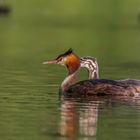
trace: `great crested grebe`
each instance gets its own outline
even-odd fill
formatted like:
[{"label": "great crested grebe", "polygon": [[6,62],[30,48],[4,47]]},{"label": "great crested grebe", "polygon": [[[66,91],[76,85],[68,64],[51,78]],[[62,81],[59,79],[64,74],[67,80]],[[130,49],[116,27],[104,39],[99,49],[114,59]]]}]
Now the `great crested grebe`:
[{"label": "great crested grebe", "polygon": [[[90,56],[87,56],[79,58],[81,59],[81,67],[83,67],[87,69],[88,71],[89,80],[90,79],[99,79],[99,70],[97,60],[95,57]],[[127,84],[132,86],[135,85],[139,85],[140,84],[140,80],[124,79],[126,80],[113,80],[115,81]]]},{"label": "great crested grebe", "polygon": [[82,57],[80,58],[81,62],[81,67],[83,67],[87,69],[88,71],[88,75],[89,79],[99,79],[99,69],[98,65],[97,60],[95,57],[87,56],[86,57]]},{"label": "great crested grebe", "polygon": [[140,80],[117,80],[99,79],[91,79],[85,80],[75,83],[75,80],[77,75],[79,71],[81,66],[82,66],[80,58],[71,50],[73,49],[69,49],[68,51],[58,56],[56,59],[48,61],[43,62],[43,64],[59,64],[64,65],[67,67],[68,71],[68,75],[63,81],[61,84],[60,88],[60,92],[64,95],[73,96],[84,96],[99,95],[97,96],[103,95],[122,96],[131,96],[140,95]]}]

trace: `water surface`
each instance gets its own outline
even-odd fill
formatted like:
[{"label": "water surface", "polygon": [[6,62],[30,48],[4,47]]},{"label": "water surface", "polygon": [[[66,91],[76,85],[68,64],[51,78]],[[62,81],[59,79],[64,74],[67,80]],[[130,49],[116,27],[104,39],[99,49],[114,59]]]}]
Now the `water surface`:
[{"label": "water surface", "polygon": [[[96,57],[98,61],[100,69],[100,77],[111,79],[123,79],[127,78],[140,79],[139,68],[140,70],[140,59],[139,55],[140,49],[140,30],[137,15],[139,11],[139,1],[128,2],[124,0],[125,5],[119,1],[115,3],[110,0],[105,2],[93,1],[87,2],[83,0],[79,1],[72,1],[68,3],[63,0],[60,2],[44,0],[40,2],[36,0],[26,1],[20,1],[15,0],[11,1],[7,1],[12,10],[11,14],[6,17],[4,16],[0,17],[0,105],[0,139],[5,140],[39,140],[52,140],[56,139],[65,140],[69,139],[84,140],[100,140],[104,139],[111,140],[129,140],[131,139],[140,140],[140,103],[139,98],[107,98],[103,97],[97,98],[77,99],[59,98],[59,86],[61,82],[67,74],[65,67],[59,66],[52,66],[42,65],[43,60],[55,57],[70,48],[74,49],[77,55],[82,56],[90,55]],[[83,68],[80,72],[78,80],[87,79],[87,73]]]}]

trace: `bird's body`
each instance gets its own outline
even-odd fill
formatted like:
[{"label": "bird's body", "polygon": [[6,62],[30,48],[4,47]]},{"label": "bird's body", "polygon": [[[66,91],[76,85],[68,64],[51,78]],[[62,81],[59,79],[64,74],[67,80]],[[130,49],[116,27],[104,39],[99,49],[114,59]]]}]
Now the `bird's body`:
[{"label": "bird's body", "polygon": [[70,96],[74,96],[80,94],[82,96],[89,96],[94,95],[101,96],[105,95],[118,96],[137,96],[140,92],[140,81],[130,80],[121,81],[104,79],[96,79],[92,80],[87,80],[81,81],[69,87],[69,89],[65,91],[66,93],[64,94],[68,94]]},{"label": "bird's body", "polygon": [[[102,91],[104,91],[104,87],[105,87],[109,86],[110,88],[109,89],[113,89],[109,91],[111,92],[108,92],[108,96],[109,94],[111,95],[116,93],[116,95],[119,95],[119,92],[120,91],[122,92],[122,89],[125,88],[124,90],[124,94],[120,94],[121,95],[129,96],[132,95],[130,96],[137,95],[140,91],[140,80],[130,79],[119,80],[115,80],[101,79],[99,81],[99,70],[97,60],[96,58],[89,56],[85,56],[87,57],[82,57],[81,60],[81,67],[83,67],[87,69],[88,73],[88,75],[89,79],[94,79],[94,82],[93,80],[88,80],[91,82],[95,85],[96,85],[95,89],[92,90],[97,90],[96,89],[100,88],[100,93],[99,91],[98,95],[102,95],[105,93],[101,92],[101,88],[99,87],[102,87]],[[117,87],[121,90],[116,89],[116,88]],[[123,88],[119,88],[121,87],[123,86]],[[70,89],[73,90],[74,92],[74,89]],[[89,90],[89,95],[90,93],[90,92]],[[118,92],[116,92],[114,91],[118,91]],[[93,86],[91,87],[93,88]],[[115,89],[114,87],[115,85]],[[91,89],[89,89],[91,90],[93,89]],[[96,84],[97,83],[99,84]],[[112,85],[112,88],[111,87]]]},{"label": "bird's body", "polygon": [[[98,68],[98,66],[94,65],[94,66],[96,69],[94,72],[93,67],[89,67],[89,69],[87,68],[88,64],[86,63],[83,63],[77,55],[74,54],[72,50],[68,50],[67,52],[63,54],[58,56],[56,59],[49,61],[44,62],[44,64],[59,64],[66,65],[67,68],[69,72],[67,77],[65,78],[61,84],[60,88],[60,92],[64,95],[69,96],[92,96],[96,95],[97,96],[105,95],[116,96],[135,96],[140,94],[140,80],[117,80],[99,79]],[[85,67],[88,69],[89,73],[89,79],[75,83],[76,76],[80,69],[80,67]],[[90,73],[90,71],[92,68],[92,73]],[[89,61],[87,62],[91,63],[93,62]]]}]

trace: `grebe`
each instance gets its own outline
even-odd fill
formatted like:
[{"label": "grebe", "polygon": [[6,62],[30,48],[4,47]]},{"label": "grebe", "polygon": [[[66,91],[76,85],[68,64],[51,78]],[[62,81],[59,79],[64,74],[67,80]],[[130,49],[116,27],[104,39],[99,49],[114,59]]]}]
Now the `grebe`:
[{"label": "grebe", "polygon": [[81,67],[83,67],[87,69],[88,71],[88,75],[89,79],[99,79],[99,69],[98,65],[97,60],[95,57],[87,56],[86,57],[82,57],[80,58],[81,62]]},{"label": "grebe", "polygon": [[48,61],[43,62],[43,64],[59,64],[64,65],[67,67],[68,71],[68,75],[63,81],[61,84],[60,88],[60,92],[64,95],[69,96],[85,96],[98,95],[98,96],[102,95],[121,96],[132,96],[139,95],[140,93],[140,80],[116,80],[98,79],[93,79],[85,80],[75,83],[75,80],[77,75],[79,71],[81,66],[82,66],[80,58],[71,50],[73,49],[69,49],[68,51],[58,56],[56,59]]},{"label": "grebe", "polygon": [[[99,70],[97,60],[95,57],[89,56],[85,56],[87,57],[83,57],[79,58],[81,59],[81,67],[83,67],[87,69],[88,71],[89,80],[90,79],[99,79]],[[130,85],[139,85],[140,84],[140,80],[124,79],[126,80],[113,80],[115,81],[129,84]]]}]

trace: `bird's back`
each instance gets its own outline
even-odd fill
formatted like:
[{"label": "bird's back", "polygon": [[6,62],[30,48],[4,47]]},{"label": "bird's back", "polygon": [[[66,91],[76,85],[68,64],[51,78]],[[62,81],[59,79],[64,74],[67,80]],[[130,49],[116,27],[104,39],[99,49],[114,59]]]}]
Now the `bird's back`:
[{"label": "bird's back", "polygon": [[105,95],[120,96],[135,96],[135,93],[140,93],[140,80],[114,80],[100,79],[97,79],[93,80],[87,80],[81,81],[73,85],[66,91],[66,95],[75,96],[94,96],[92,95],[101,96]]}]

